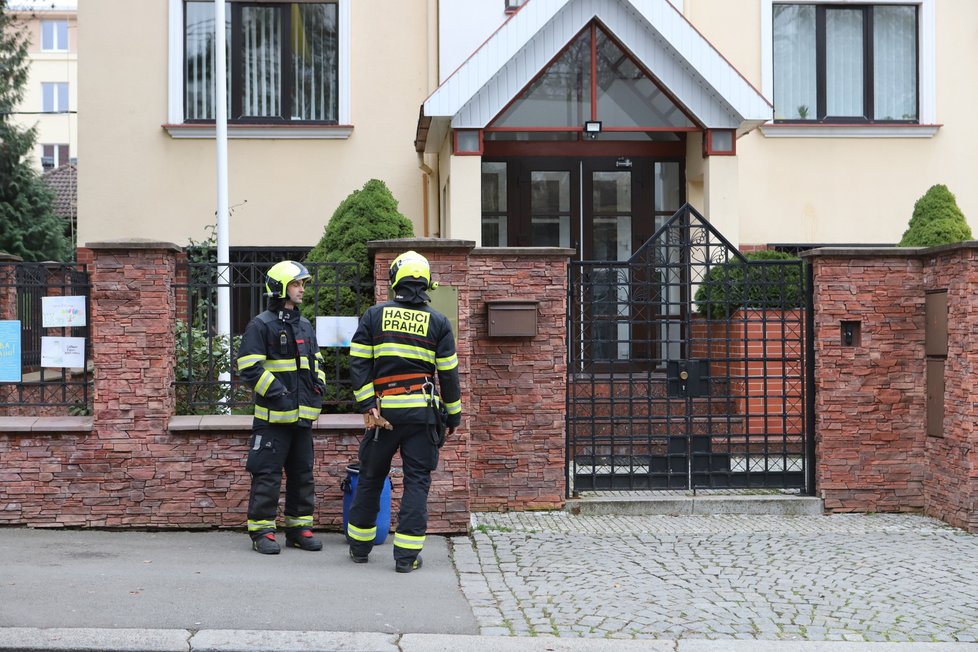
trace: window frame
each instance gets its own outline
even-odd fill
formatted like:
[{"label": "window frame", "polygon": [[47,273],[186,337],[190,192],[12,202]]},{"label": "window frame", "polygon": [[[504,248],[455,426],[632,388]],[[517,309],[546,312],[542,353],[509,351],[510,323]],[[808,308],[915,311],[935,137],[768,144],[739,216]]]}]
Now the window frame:
[{"label": "window frame", "polygon": [[[352,133],[350,103],[350,48],[351,40],[350,11],[352,0],[332,0],[337,6],[337,18],[338,102],[336,123],[327,123],[307,121],[295,121],[271,118],[251,118],[232,120],[229,113],[228,138],[276,139],[289,138],[307,139],[311,138],[342,139],[348,138]],[[169,0],[168,21],[168,102],[167,123],[161,126],[174,138],[214,138],[216,129],[214,121],[186,120],[184,112],[185,91],[184,68],[184,42],[185,0]],[[263,4],[289,4],[283,0],[266,0]],[[235,74],[233,63],[229,59],[229,75]],[[237,0],[226,0],[228,5],[238,4]],[[227,7],[229,16],[234,7]]]},{"label": "window frame", "polygon": [[[41,82],[41,108],[43,113],[48,114],[61,114],[70,112],[69,83],[68,81],[51,82]],[[52,88],[51,97],[53,103],[52,108],[48,109],[46,88]],[[60,108],[63,99],[64,109]]]},{"label": "window frame", "polygon": [[868,0],[862,3],[849,0],[759,0],[761,9],[761,31],[762,91],[766,97],[773,97],[774,74],[773,70],[773,5],[778,4],[821,5],[851,8],[890,5],[917,6],[917,64],[918,68],[917,89],[918,116],[916,121],[864,121],[842,120],[770,121],[760,127],[760,132],[767,137],[813,137],[932,138],[942,126],[936,123],[936,0]]},{"label": "window frame", "polygon": [[[50,52],[68,52],[70,47],[69,25],[67,19],[44,19],[40,21],[40,51],[45,53]],[[51,36],[54,43],[45,45],[46,24],[52,26]],[[55,26],[59,24],[64,24],[64,43],[60,43],[59,35],[59,31]]]}]

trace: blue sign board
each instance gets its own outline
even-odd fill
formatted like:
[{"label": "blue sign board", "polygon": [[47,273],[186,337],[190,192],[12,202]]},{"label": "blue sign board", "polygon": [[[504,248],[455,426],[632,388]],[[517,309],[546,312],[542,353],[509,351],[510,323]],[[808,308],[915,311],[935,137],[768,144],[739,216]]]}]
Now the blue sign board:
[{"label": "blue sign board", "polygon": [[21,382],[21,322],[17,320],[0,320],[0,382]]}]

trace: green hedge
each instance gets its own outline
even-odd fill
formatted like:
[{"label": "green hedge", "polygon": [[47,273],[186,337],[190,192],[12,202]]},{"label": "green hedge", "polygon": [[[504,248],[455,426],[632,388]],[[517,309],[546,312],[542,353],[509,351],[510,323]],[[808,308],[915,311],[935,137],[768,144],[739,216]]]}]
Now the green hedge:
[{"label": "green hedge", "polygon": [[798,261],[796,257],[785,253],[771,250],[764,250],[745,254],[746,263],[738,257],[710,269],[697,291],[695,297],[698,312],[712,319],[725,319],[741,307],[769,308],[795,308],[804,305],[805,298],[801,265],[750,264],[754,261]]}]

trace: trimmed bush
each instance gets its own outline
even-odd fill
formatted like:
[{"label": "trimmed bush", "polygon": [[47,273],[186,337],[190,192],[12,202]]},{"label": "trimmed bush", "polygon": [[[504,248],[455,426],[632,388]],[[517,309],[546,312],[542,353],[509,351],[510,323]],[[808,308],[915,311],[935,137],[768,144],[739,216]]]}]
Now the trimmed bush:
[{"label": "trimmed bush", "polygon": [[[374,303],[373,271],[367,250],[367,242],[374,240],[384,240],[413,237],[413,226],[409,219],[399,212],[397,202],[384,182],[372,178],[360,190],[356,190],[339,205],[327,225],[319,242],[305,258],[305,263],[357,263],[360,285],[354,286],[348,268],[338,268],[326,265],[310,270],[315,276],[314,282],[307,284],[301,312],[312,321],[317,315],[358,316]],[[349,350],[338,348],[323,348],[328,385],[324,397],[324,412],[348,412],[355,406],[352,390],[349,386]],[[339,383],[330,383],[329,378],[339,378]]]},{"label": "trimmed bush", "polygon": [[943,184],[935,184],[915,203],[909,224],[898,246],[903,247],[926,247],[972,240],[972,232],[961,210],[957,205],[955,195]]},{"label": "trimmed bush", "polygon": [[[307,294],[303,304],[303,312],[307,318],[313,319],[316,305],[320,307],[320,314],[330,314],[355,316],[373,303],[372,269],[367,250],[367,241],[413,237],[413,226],[409,219],[399,212],[398,203],[382,180],[371,179],[359,190],[354,191],[339,205],[327,224],[321,239],[305,258],[305,263],[340,262],[357,262],[363,284],[359,291],[348,286],[341,288],[338,303],[332,286],[340,283],[332,269],[327,267],[320,269],[317,283],[307,287]],[[316,287],[322,288],[316,296]]]},{"label": "trimmed bush", "polygon": [[801,265],[752,264],[753,261],[798,261],[795,256],[772,250],[764,250],[745,254],[746,263],[739,257],[712,268],[707,274],[697,291],[695,297],[698,312],[710,319],[725,319],[738,309],[746,307],[774,309],[786,309],[799,307],[804,304],[804,290]]}]

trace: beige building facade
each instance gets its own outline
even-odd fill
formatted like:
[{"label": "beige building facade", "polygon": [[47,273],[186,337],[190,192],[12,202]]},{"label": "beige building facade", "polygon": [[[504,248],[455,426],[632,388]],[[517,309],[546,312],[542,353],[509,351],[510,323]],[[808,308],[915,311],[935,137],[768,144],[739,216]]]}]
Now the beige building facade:
[{"label": "beige building facade", "polygon": [[78,52],[77,45],[77,0],[19,0],[8,4],[7,10],[29,37],[28,57],[30,70],[23,100],[16,110],[15,120],[24,127],[37,126],[36,144],[31,159],[37,169],[53,169],[74,161],[78,156],[77,83]]},{"label": "beige building facade", "polygon": [[[419,235],[466,239],[487,246],[564,246],[586,259],[626,259],[685,201],[701,212],[735,245],[798,250],[821,244],[884,244],[899,241],[917,198],[936,182],[948,185],[974,229],[978,224],[978,189],[971,181],[977,162],[978,127],[966,112],[978,102],[978,87],[960,81],[967,62],[978,60],[978,4],[967,0],[879,0],[875,2],[766,0],[337,0],[323,3],[227,3],[230,63],[229,164],[230,245],[243,248],[312,247],[338,203],[372,177],[385,181]],[[181,244],[204,238],[216,210],[216,159],[213,120],[212,3],[191,0],[101,0],[81,5],[80,138],[87,162],[79,177],[79,239],[81,243],[138,236]],[[118,24],[159,25],[161,30],[118,30]]]}]

